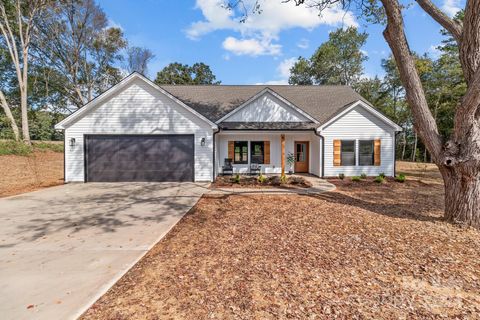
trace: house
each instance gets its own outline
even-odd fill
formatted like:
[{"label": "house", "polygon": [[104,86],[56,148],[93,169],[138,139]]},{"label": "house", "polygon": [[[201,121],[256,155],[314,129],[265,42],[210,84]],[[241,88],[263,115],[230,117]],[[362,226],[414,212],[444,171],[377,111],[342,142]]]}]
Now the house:
[{"label": "house", "polygon": [[[347,176],[366,174],[371,176],[383,173],[392,177],[395,172],[395,134],[402,129],[378,111],[348,86],[273,86],[257,85],[237,86],[233,85],[205,86],[159,86],[137,73],[133,73],[111,88],[59,123],[54,127],[65,132],[65,182],[122,181],[210,181],[220,174],[226,158],[233,159],[233,172],[249,173],[251,163],[258,163],[262,174],[282,173],[282,164],[286,171],[309,173],[321,177],[336,176],[341,173]],[[290,168],[287,158],[296,159]]]}]

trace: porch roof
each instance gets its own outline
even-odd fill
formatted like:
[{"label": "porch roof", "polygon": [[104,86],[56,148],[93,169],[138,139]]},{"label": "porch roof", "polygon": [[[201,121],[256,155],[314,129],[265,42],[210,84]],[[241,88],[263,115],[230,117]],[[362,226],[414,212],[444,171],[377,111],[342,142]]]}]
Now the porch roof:
[{"label": "porch roof", "polygon": [[312,122],[221,122],[219,125],[220,129],[225,130],[275,130],[279,131],[284,130],[311,130],[315,129],[320,125]]}]

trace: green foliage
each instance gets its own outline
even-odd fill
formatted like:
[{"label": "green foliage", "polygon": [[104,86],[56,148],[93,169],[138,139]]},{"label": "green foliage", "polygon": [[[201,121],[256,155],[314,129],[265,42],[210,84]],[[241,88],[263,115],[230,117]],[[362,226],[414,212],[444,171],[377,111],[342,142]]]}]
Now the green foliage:
[{"label": "green foliage", "polygon": [[233,181],[235,183],[240,183],[240,175],[238,173],[234,176]]},{"label": "green foliage", "polygon": [[365,44],[368,36],[366,33],[361,33],[354,27],[350,27],[346,29],[340,28],[334,31],[329,34],[329,40],[323,43],[316,51],[309,60],[300,57],[297,63],[291,69],[291,75],[289,79],[290,84],[314,84],[329,85],[355,85],[359,80],[363,73],[363,68],[362,63],[367,60],[367,56],[361,51],[361,47]]},{"label": "green foliage", "polygon": [[352,182],[357,182],[361,181],[361,177],[357,176],[352,176],[351,179]]},{"label": "green foliage", "polygon": [[341,173],[338,175],[339,179],[344,180],[345,176],[345,174]]},{"label": "green foliage", "polygon": [[361,179],[366,179],[367,177],[368,176],[364,173],[363,172],[360,176]]},{"label": "green foliage", "polygon": [[282,184],[286,184],[288,181],[288,179],[286,175],[281,175],[280,179],[280,183]]},{"label": "green foliage", "polygon": [[396,181],[402,183],[404,183],[406,181],[406,177],[403,173],[399,173],[395,178]]},{"label": "green foliage", "polygon": [[263,184],[267,181],[267,177],[262,174],[260,174],[257,179],[259,183]]},{"label": "green foliage", "polygon": [[289,167],[292,168],[295,162],[295,157],[294,153],[290,152],[287,155],[286,160]]},{"label": "green foliage", "polygon": [[33,150],[32,147],[22,142],[17,142],[13,140],[3,140],[5,141],[0,141],[0,155],[15,155],[26,156],[32,153]]},{"label": "green foliage", "polygon": [[45,150],[49,150],[54,152],[63,153],[64,151],[64,145],[63,143],[45,142],[33,142],[33,145],[34,149]]},{"label": "green foliage", "polygon": [[212,84],[217,85],[221,83],[220,81],[216,81],[216,77],[213,73],[209,66],[203,63],[196,63],[192,66],[175,62],[176,63],[171,63],[160,71],[158,72],[156,77],[155,82],[160,85],[165,84],[188,84],[199,85]]},{"label": "green foliage", "polygon": [[386,176],[384,172],[383,172],[379,174],[380,177],[385,178]]},{"label": "green foliage", "polygon": [[374,181],[378,183],[384,183],[385,181],[385,177],[381,175],[380,175],[376,177],[375,177]]}]

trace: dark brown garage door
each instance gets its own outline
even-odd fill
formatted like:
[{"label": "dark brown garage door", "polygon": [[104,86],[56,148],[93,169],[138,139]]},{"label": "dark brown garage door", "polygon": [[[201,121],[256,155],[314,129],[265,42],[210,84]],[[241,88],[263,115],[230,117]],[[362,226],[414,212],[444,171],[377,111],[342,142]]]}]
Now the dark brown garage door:
[{"label": "dark brown garage door", "polygon": [[117,182],[140,181],[194,181],[194,135],[86,135],[85,140],[86,182]]}]

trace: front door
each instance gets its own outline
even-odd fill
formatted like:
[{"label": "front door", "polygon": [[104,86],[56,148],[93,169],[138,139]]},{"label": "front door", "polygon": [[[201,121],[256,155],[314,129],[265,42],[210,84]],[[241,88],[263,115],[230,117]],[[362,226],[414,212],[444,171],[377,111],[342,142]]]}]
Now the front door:
[{"label": "front door", "polygon": [[308,173],[309,169],[309,142],[307,141],[296,141],[295,144],[295,173]]}]

